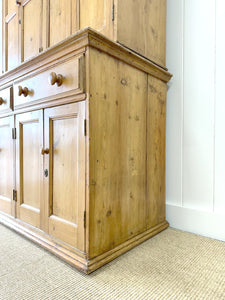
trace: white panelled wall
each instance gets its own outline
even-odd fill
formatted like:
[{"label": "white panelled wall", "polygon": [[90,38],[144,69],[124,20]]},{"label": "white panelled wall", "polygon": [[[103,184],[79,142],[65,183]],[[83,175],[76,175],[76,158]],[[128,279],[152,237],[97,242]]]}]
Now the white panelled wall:
[{"label": "white panelled wall", "polygon": [[166,187],[167,219],[172,227],[196,233],[225,241],[225,54],[225,0],[167,0],[167,66],[173,77],[168,86],[167,115]]}]

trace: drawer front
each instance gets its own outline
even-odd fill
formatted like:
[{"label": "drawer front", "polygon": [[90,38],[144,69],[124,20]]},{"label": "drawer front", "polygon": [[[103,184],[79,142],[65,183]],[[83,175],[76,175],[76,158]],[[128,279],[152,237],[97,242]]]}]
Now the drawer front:
[{"label": "drawer front", "polygon": [[12,91],[13,93],[12,87],[10,87],[0,90],[0,113],[4,113],[10,111],[12,111],[12,101],[13,97],[12,96]]},{"label": "drawer front", "polygon": [[57,99],[62,98],[64,93],[75,94],[84,93],[84,56],[77,57],[76,56],[47,68],[43,70],[38,72],[38,71],[19,80],[14,82],[14,109],[35,104],[39,102],[44,102],[48,101],[52,99]]}]

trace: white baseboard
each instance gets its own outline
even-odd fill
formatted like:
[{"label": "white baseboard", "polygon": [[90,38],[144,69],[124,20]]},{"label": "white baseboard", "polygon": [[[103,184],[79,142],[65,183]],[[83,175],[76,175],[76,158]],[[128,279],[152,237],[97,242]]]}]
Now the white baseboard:
[{"label": "white baseboard", "polygon": [[225,241],[225,214],[221,214],[201,211],[183,207],[171,205],[172,204],[166,204],[166,218],[170,225],[170,227],[194,233],[208,237],[220,240]]}]

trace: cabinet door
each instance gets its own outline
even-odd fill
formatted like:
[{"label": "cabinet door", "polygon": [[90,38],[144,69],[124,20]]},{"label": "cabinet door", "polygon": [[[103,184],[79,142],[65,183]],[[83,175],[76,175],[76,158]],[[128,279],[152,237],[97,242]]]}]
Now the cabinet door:
[{"label": "cabinet door", "polygon": [[3,71],[11,70],[19,64],[18,45],[18,16],[19,10],[17,4],[16,6],[16,1],[8,0],[3,0],[3,55]]},{"label": "cabinet door", "polygon": [[114,2],[113,0],[84,0],[80,1],[80,13],[79,17],[80,29],[87,27],[90,27],[98,31],[99,31],[105,35],[109,38],[113,39],[114,37],[114,27],[113,29],[114,22],[114,18],[113,14],[114,14],[113,8]]},{"label": "cabinet door", "polygon": [[84,124],[84,112],[85,103],[81,102],[48,109],[45,110],[44,118],[45,142],[45,148],[49,149],[49,155],[45,155],[44,163],[50,177],[45,177],[46,198],[48,198],[46,210],[48,214],[48,220],[49,234],[81,250],[84,250],[84,221],[85,199],[85,147]]},{"label": "cabinet door", "polygon": [[47,5],[47,9],[46,13],[47,17],[47,47],[51,46],[62,40],[66,38],[77,31],[79,25],[77,16],[79,0],[45,0]]},{"label": "cabinet door", "polygon": [[41,228],[40,216],[40,212],[42,209],[41,185],[42,181],[43,159],[41,155],[41,150],[43,143],[43,115],[42,110],[16,115],[16,130],[17,134],[16,145],[16,175],[17,197],[17,218],[36,227]]},{"label": "cabinet door", "polygon": [[0,210],[8,214],[13,214],[12,196],[13,190],[13,144],[12,135],[13,121],[13,117],[7,117],[0,120]]},{"label": "cabinet door", "polygon": [[20,7],[20,33],[20,41],[21,61],[24,61],[37,54],[42,50],[42,35],[43,13],[43,0],[22,0]]}]

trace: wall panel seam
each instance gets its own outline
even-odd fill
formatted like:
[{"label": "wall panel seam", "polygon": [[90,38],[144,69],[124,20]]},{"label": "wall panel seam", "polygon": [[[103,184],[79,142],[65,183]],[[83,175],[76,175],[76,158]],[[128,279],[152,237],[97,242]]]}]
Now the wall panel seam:
[{"label": "wall panel seam", "polygon": [[212,165],[213,171],[213,177],[212,204],[212,211],[215,212],[215,150],[216,144],[215,146],[216,138],[215,140],[216,128],[216,36],[217,28],[216,23],[217,5],[217,0],[215,0],[214,10],[214,56],[213,60],[214,68],[213,81],[214,79],[213,86],[214,91],[213,108],[213,138],[212,136],[213,140],[213,167]]},{"label": "wall panel seam", "polygon": [[182,16],[182,35],[181,40],[182,48],[182,52],[181,57],[182,55],[181,72],[182,76],[181,81],[181,97],[182,95],[181,104],[181,206],[183,207],[183,165],[183,159],[184,155],[183,151],[184,147],[183,141],[184,141],[184,101],[184,54],[185,56],[184,49],[184,35],[185,19],[184,15],[185,7],[185,0],[182,0],[181,8]]}]

